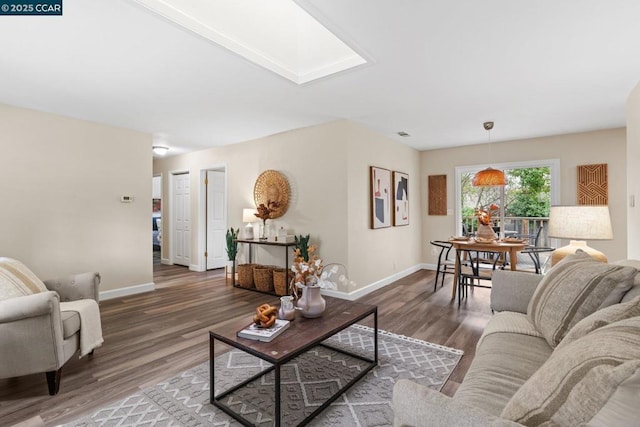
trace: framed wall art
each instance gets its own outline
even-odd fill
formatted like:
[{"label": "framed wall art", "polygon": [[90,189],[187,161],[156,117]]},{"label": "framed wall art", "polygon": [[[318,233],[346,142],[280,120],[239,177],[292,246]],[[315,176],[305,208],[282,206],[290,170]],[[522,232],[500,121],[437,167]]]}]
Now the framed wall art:
[{"label": "framed wall art", "polygon": [[389,227],[391,226],[392,218],[391,204],[393,203],[391,175],[391,171],[389,170],[373,166],[370,166],[370,192],[371,228],[374,229]]},{"label": "framed wall art", "polygon": [[394,211],[393,218],[394,226],[401,226],[409,224],[409,197],[408,186],[409,176],[405,173],[395,171],[393,172],[394,206]]},{"label": "framed wall art", "polygon": [[581,165],[577,166],[578,173],[577,188],[577,193],[578,205],[608,205],[608,164],[603,164]]},{"label": "framed wall art", "polygon": [[446,175],[428,175],[428,215],[447,215],[447,205],[446,182]]}]

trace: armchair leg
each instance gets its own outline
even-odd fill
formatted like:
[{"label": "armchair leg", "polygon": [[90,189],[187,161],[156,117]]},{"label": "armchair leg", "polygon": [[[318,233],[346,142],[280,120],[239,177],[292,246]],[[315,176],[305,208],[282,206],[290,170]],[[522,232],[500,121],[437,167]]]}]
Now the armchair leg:
[{"label": "armchair leg", "polygon": [[62,368],[61,368],[56,371],[50,371],[46,372],[46,375],[49,393],[52,396],[57,394],[59,390],[61,378],[61,374]]}]

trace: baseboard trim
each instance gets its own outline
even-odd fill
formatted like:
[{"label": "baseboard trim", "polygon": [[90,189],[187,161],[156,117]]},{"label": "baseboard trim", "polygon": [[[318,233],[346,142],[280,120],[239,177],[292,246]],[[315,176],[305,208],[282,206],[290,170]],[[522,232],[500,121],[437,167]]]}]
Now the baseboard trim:
[{"label": "baseboard trim", "polygon": [[107,300],[115,298],[137,294],[146,292],[155,291],[155,283],[149,283],[145,284],[131,286],[112,290],[102,291],[99,296],[101,301]]},{"label": "baseboard trim", "polygon": [[188,268],[189,268],[190,271],[201,272],[206,271],[198,264],[190,264]]},{"label": "baseboard trim", "polygon": [[169,260],[171,259],[165,258],[161,258],[161,264],[166,265],[173,265],[173,263]]},{"label": "baseboard trim", "polygon": [[357,299],[386,286],[394,282],[418,271],[424,269],[435,269],[435,267],[431,268],[431,264],[418,264],[414,266],[380,280],[362,288],[357,289],[351,292],[344,292],[333,290],[322,290],[323,295],[334,297],[351,301],[357,300]]}]

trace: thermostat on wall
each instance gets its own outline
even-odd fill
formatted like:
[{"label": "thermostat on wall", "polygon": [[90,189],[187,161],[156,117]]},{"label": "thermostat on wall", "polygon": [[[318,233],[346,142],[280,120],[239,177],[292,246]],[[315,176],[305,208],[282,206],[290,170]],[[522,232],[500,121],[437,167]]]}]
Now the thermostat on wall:
[{"label": "thermostat on wall", "polygon": [[124,203],[130,203],[134,201],[134,197],[132,196],[127,195],[123,195],[122,197],[121,195],[121,202]]}]

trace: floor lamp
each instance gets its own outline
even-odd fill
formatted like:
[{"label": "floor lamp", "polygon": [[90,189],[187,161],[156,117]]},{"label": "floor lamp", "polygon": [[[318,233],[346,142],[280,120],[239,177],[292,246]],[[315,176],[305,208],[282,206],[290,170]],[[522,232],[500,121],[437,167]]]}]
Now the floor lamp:
[{"label": "floor lamp", "polygon": [[585,240],[609,240],[613,238],[610,216],[608,206],[597,206],[581,205],[579,206],[551,206],[550,211],[548,230],[548,236],[554,238],[571,239],[570,244],[555,250],[551,258],[551,266],[555,265],[567,255],[575,253],[579,248],[598,261],[607,262],[606,256],[601,252],[588,246]]}]

